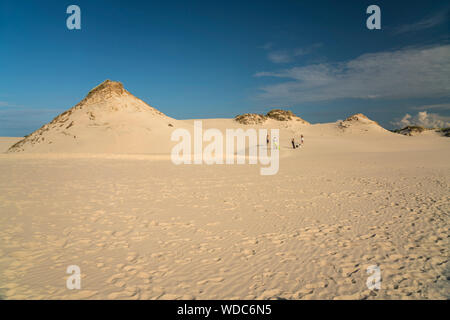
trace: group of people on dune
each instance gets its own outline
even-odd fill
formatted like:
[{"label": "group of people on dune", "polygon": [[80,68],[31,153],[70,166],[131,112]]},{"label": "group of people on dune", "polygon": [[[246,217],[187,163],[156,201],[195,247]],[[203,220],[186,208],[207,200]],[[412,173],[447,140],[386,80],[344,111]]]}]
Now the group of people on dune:
[{"label": "group of people on dune", "polygon": [[[279,149],[280,147],[278,143],[278,140],[276,136],[271,140],[273,140],[272,143],[274,149]],[[270,136],[268,133],[266,138],[267,146],[268,148],[269,146],[270,140]]]},{"label": "group of people on dune", "polygon": [[[300,136],[300,142],[296,144],[295,137],[294,138],[293,137],[291,141],[293,149],[300,148],[298,147],[303,147],[304,143],[304,137],[302,133]],[[273,142],[274,148],[279,148],[277,139],[274,136]],[[267,144],[268,147],[270,142],[270,137],[268,133],[266,140]]]},{"label": "group of people on dune", "polygon": [[295,138],[294,136],[291,141],[293,149],[295,149],[303,146],[304,144],[304,137],[301,133],[300,138],[300,142],[298,143],[296,143]]}]

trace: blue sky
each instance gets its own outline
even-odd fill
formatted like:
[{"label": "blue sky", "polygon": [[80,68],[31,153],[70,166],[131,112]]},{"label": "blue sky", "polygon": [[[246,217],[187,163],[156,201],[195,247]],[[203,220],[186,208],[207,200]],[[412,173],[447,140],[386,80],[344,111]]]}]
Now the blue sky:
[{"label": "blue sky", "polygon": [[[130,92],[168,115],[178,119],[228,117],[247,112],[264,113],[273,108],[287,108],[311,122],[332,122],[360,111],[389,128],[406,124],[449,124],[450,114],[450,85],[449,6],[447,1],[166,1],[20,1],[1,0],[0,8],[0,136],[22,136],[33,131],[82,99],[89,90],[106,79],[121,81]],[[381,9],[382,30],[366,29],[366,7],[376,3]],[[81,30],[67,30],[66,25],[66,7],[76,3],[81,9]]]}]

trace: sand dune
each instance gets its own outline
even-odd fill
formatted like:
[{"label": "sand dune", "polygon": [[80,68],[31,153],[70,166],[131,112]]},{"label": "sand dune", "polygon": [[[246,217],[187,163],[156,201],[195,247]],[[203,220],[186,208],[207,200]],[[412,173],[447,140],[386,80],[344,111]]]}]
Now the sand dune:
[{"label": "sand dune", "polygon": [[[82,101],[12,146],[8,149],[8,153],[59,153],[108,154],[169,154],[176,143],[170,140],[171,134],[176,128],[184,128],[192,133],[194,120],[177,120],[169,117],[134,96],[126,90],[120,82],[107,80],[91,90]],[[328,137],[333,138],[344,135],[355,138],[362,136],[366,139],[370,136],[379,137],[368,133],[390,136],[394,139],[400,139],[397,135],[385,129],[362,114],[356,114],[339,123],[319,124],[312,125],[308,122],[288,111],[274,109],[264,115],[246,114],[235,119],[202,119],[204,129],[216,128],[225,133],[226,128],[241,128],[245,129],[254,128],[280,128],[282,142],[289,142],[292,137],[299,139],[301,132],[313,137]]]},{"label": "sand dune", "polygon": [[72,108],[59,115],[55,119],[10,148],[8,152],[54,153],[169,153],[170,147],[166,142],[174,128],[178,127],[178,121],[165,115],[134,96],[124,89],[121,83],[107,80],[89,92],[85,99]]},{"label": "sand dune", "polygon": [[[449,271],[450,197],[450,139],[435,135],[405,136],[389,132],[360,114],[341,123],[313,124],[269,119],[257,125],[243,125],[231,119],[203,119],[203,128],[281,128],[280,169],[277,175],[261,176],[256,165],[173,165],[169,157],[170,133],[175,127],[192,128],[193,120],[174,120],[158,112],[114,84],[111,88],[101,86],[78,105],[31,135],[7,153],[0,154],[0,297],[6,299],[365,299],[450,299]],[[66,267],[78,264],[82,273],[82,290],[66,289]],[[366,287],[366,268],[371,265],[381,266],[381,290],[371,291]],[[305,135],[305,147],[293,150],[289,140]],[[10,138],[0,138],[0,146],[17,142]],[[112,103],[121,109],[104,112]]]},{"label": "sand dune", "polygon": [[7,152],[10,147],[14,144],[22,140],[24,138],[16,137],[0,137],[0,153],[2,153]]}]

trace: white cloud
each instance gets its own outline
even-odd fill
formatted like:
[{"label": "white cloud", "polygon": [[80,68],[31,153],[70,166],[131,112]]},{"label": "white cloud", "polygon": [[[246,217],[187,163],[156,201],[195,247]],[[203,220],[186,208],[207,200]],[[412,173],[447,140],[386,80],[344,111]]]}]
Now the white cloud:
[{"label": "white cloud", "polygon": [[415,23],[409,24],[404,25],[397,27],[393,30],[394,34],[401,34],[405,33],[418,31],[427,29],[432,28],[445,22],[448,19],[449,11],[447,7],[446,9],[442,10],[431,16],[425,18]]},{"label": "white cloud", "polygon": [[428,113],[427,111],[422,111],[424,112],[420,112],[415,116],[411,116],[410,114],[406,114],[402,119],[398,121],[392,122],[392,124],[401,128],[408,126],[421,126],[427,128],[441,128],[450,127],[450,117],[440,115],[432,113]]},{"label": "white cloud", "polygon": [[316,49],[322,46],[322,44],[320,43],[316,43],[309,46],[301,48],[297,48],[293,50],[277,50],[269,52],[267,56],[270,61],[274,63],[287,63],[291,62],[297,57],[309,54]]},{"label": "white cloud", "polygon": [[292,61],[292,55],[285,51],[275,51],[274,52],[270,52],[267,56],[270,61],[274,63],[287,63]]},{"label": "white cloud", "polygon": [[443,103],[445,104],[440,104],[424,105],[416,107],[414,107],[411,109],[418,110],[424,110],[435,109],[446,110],[450,110],[450,103]]},{"label": "white cloud", "polygon": [[266,50],[268,50],[272,48],[273,47],[273,43],[269,42],[268,42],[263,45],[258,48],[260,48]]},{"label": "white cloud", "polygon": [[321,43],[315,43],[311,45],[306,47],[300,48],[295,49],[294,52],[294,56],[300,56],[304,55],[309,54],[315,50],[321,47],[322,47],[323,44]]},{"label": "white cloud", "polygon": [[18,107],[18,105],[12,104],[6,101],[0,101],[0,107]]},{"label": "white cloud", "polygon": [[254,75],[260,77],[274,77],[288,80],[277,84],[261,87],[262,93],[258,96],[263,99],[279,103],[288,104],[312,101],[322,101],[343,98],[361,98],[365,99],[390,98],[445,97],[450,95],[450,44],[426,48],[409,48],[393,51],[365,54],[349,61],[335,64],[327,63],[314,64],[301,67],[295,67],[275,72],[260,72]]}]

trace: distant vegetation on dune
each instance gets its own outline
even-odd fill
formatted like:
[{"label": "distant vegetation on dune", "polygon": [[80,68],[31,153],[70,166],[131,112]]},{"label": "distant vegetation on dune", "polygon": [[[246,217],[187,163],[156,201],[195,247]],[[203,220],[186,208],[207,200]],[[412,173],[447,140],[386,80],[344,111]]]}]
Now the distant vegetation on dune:
[{"label": "distant vegetation on dune", "polygon": [[292,121],[290,120],[302,122],[304,124],[308,124],[310,123],[297,116],[291,111],[278,109],[274,109],[269,111],[266,115],[253,113],[247,113],[242,115],[238,115],[235,117],[235,121],[242,124],[248,125],[257,124],[263,124],[266,120],[271,119],[279,121]]},{"label": "distant vegetation on dune", "polygon": [[450,127],[446,127],[448,128],[442,128],[437,130],[437,131],[442,133],[444,136],[449,137],[450,137]]},{"label": "distant vegetation on dune", "polygon": [[421,126],[407,126],[401,129],[397,129],[391,130],[392,132],[409,136],[420,134],[427,131],[434,131],[441,134],[446,137],[450,137],[450,128],[428,128]]}]

